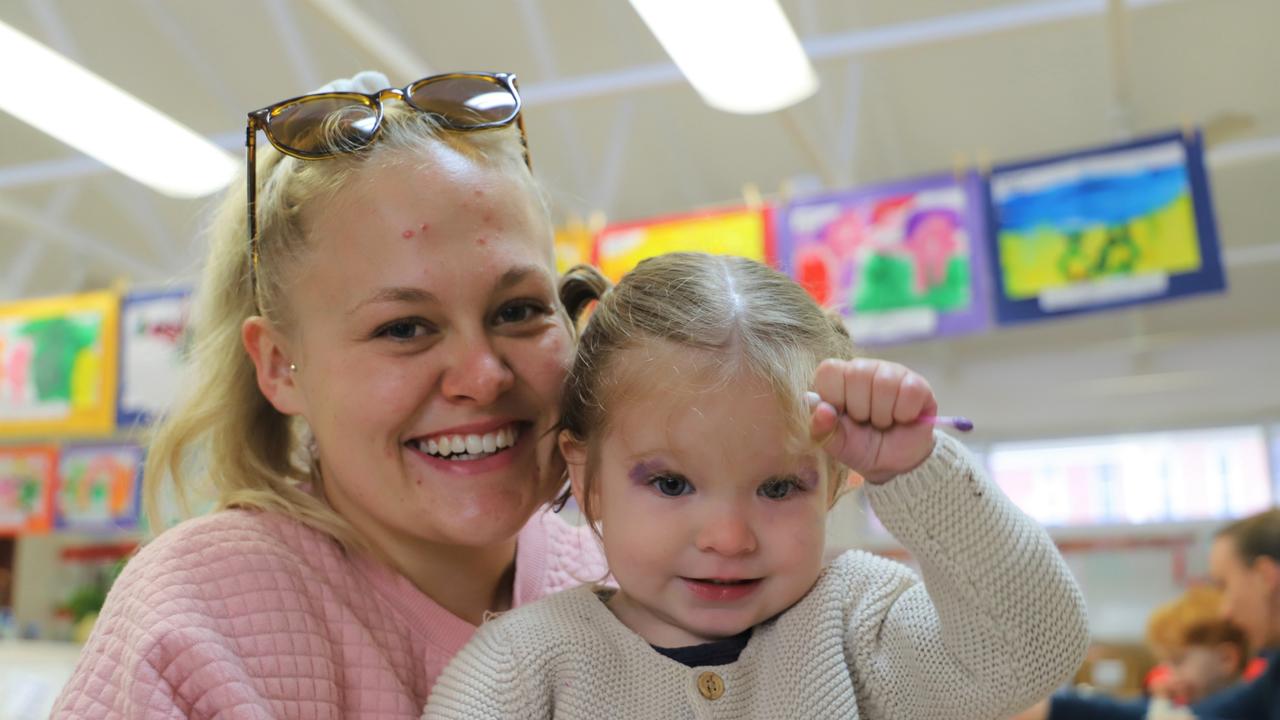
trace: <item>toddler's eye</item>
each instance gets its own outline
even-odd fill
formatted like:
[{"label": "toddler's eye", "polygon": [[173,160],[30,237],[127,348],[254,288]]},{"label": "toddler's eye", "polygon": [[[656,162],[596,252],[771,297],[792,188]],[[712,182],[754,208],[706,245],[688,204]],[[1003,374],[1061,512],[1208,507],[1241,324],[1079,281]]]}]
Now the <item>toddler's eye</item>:
[{"label": "toddler's eye", "polygon": [[650,480],[650,485],[654,487],[664,496],[673,497],[684,495],[692,491],[692,487],[686,479],[678,475],[668,475],[657,475]]},{"label": "toddler's eye", "polygon": [[776,480],[770,480],[761,485],[758,491],[759,495],[772,500],[780,500],[785,498],[800,488],[796,481],[788,479],[778,479]]}]

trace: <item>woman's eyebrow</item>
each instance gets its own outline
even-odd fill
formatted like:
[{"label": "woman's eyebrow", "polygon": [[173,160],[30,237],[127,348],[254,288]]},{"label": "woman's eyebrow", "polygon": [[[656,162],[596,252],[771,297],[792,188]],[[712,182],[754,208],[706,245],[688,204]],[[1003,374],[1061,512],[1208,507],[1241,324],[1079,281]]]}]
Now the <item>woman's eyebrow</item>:
[{"label": "woman's eyebrow", "polygon": [[536,265],[528,264],[530,265],[521,265],[513,267],[504,272],[495,285],[495,289],[499,291],[508,289],[518,284],[530,276],[544,275],[544,268]]},{"label": "woman's eyebrow", "polygon": [[398,303],[435,302],[436,298],[433,294],[420,288],[401,286],[395,286],[381,288],[356,304],[347,313],[352,314],[369,304],[400,302]]}]

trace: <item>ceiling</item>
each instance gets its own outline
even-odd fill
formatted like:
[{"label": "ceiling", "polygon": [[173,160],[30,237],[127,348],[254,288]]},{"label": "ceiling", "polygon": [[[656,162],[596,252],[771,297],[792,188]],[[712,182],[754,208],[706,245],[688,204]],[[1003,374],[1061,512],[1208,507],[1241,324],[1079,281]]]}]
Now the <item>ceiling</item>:
[{"label": "ceiling", "polygon": [[[425,1],[419,0],[0,0],[0,19],[55,48],[240,156],[245,112],[366,68],[384,68],[396,83],[452,69],[508,70],[520,74],[534,162],[562,217],[602,212],[611,220],[633,219],[735,201],[750,183],[768,195],[852,186],[949,169],[957,164],[1023,159],[1189,124],[1208,125],[1210,174],[1228,274],[1228,293],[954,339],[889,348],[884,353],[927,371],[942,395],[945,411],[974,416],[987,439],[1280,419],[1280,106],[1279,2],[1257,0],[782,0],[822,82],[820,93],[790,110],[765,116],[735,116],[712,110],[701,102],[627,3],[544,0]],[[194,280],[202,255],[199,228],[212,200],[173,200],[128,180],[9,116],[0,117],[0,300],[100,288],[120,282],[146,286]]]}]

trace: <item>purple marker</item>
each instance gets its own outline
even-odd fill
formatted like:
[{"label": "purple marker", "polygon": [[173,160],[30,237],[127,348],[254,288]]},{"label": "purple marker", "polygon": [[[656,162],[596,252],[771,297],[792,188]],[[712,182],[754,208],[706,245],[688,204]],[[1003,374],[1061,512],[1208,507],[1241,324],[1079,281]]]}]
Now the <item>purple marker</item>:
[{"label": "purple marker", "polygon": [[974,428],[974,423],[970,420],[961,416],[923,416],[918,418],[917,422],[935,425],[949,426],[959,432],[971,432]]}]

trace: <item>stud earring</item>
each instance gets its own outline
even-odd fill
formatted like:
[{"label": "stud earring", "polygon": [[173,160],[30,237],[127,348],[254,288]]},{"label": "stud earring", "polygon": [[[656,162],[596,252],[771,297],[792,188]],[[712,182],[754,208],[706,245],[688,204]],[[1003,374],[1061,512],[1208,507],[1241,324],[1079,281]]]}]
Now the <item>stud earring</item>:
[{"label": "stud earring", "polygon": [[296,373],[298,369],[296,365],[297,364],[290,363],[289,366],[289,371],[292,373]]}]

